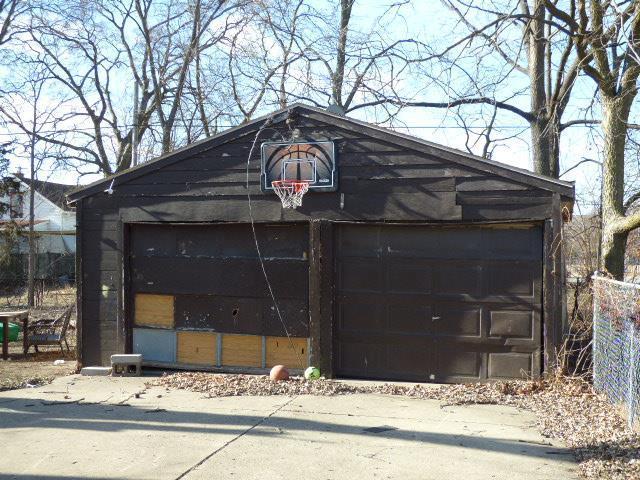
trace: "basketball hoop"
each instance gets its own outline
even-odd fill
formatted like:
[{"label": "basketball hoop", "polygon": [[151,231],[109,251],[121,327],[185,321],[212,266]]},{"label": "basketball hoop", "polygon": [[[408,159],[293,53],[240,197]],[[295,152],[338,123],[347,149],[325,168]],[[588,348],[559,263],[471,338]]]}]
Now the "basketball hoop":
[{"label": "basketball hoop", "polygon": [[271,182],[271,184],[275,192],[281,200],[283,208],[294,209],[302,205],[303,196],[306,194],[309,189],[309,181],[291,180],[276,180]]}]

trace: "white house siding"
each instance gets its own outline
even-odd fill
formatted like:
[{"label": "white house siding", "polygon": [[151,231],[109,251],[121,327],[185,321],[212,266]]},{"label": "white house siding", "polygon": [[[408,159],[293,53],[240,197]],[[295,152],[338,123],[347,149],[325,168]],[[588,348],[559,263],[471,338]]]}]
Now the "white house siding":
[{"label": "white house siding", "polygon": [[[76,247],[75,236],[75,211],[65,211],[42,195],[36,190],[34,196],[34,210],[35,222],[34,229],[37,233],[36,249],[38,253],[75,254]],[[21,189],[24,193],[23,200],[23,215],[19,218],[12,219],[25,222],[29,221],[29,185],[20,181]],[[19,244],[18,253],[28,253],[28,240],[24,238]],[[8,211],[0,216],[0,221],[7,221],[11,219]],[[8,202],[8,198],[6,195],[1,201]]]}]

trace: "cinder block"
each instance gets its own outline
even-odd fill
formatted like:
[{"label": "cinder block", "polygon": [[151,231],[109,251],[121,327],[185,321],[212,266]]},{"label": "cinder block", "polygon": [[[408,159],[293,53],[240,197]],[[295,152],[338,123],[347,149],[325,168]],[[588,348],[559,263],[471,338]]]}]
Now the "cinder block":
[{"label": "cinder block", "polygon": [[81,375],[86,376],[109,376],[112,370],[111,367],[106,367],[94,366],[92,367],[85,367],[81,369]]},{"label": "cinder block", "polygon": [[110,356],[112,365],[115,363],[129,363],[142,362],[142,354],[114,354]]},{"label": "cinder block", "polygon": [[111,356],[112,372],[113,376],[141,376],[142,358],[142,354],[115,354]]}]

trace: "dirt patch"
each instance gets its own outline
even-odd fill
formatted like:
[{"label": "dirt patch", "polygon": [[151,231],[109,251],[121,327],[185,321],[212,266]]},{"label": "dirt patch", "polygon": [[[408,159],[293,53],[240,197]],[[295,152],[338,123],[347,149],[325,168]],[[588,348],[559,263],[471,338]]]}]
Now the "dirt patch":
[{"label": "dirt patch", "polygon": [[[25,359],[24,355],[16,353],[16,351],[21,351],[21,345],[10,348],[10,360],[4,361],[0,359],[0,391],[42,385],[50,382],[56,377],[68,375],[75,373],[76,367],[76,361],[73,352],[70,354],[61,355],[60,350],[41,352],[37,354],[30,353]],[[55,360],[64,360],[64,363],[60,365],[54,365]]]},{"label": "dirt patch", "polygon": [[498,382],[489,384],[405,386],[389,384],[369,386],[365,385],[354,385],[328,380],[308,381],[298,377],[282,382],[273,382],[266,376],[213,374],[209,373],[183,372],[165,375],[149,382],[148,386],[160,386],[200,392],[210,397],[252,395],[341,395],[361,393],[372,393],[398,395],[442,401],[446,405],[477,404],[496,404],[513,406],[531,411],[536,414],[538,427],[544,436],[562,440],[572,449],[579,463],[579,470],[582,477],[592,479],[631,479],[640,478],[640,435],[628,428],[627,424],[616,409],[601,395],[594,392],[591,385],[581,379],[567,378],[539,381]]},{"label": "dirt patch", "polygon": [[[28,355],[23,355],[22,338],[22,332],[18,341],[9,344],[10,360],[4,361],[0,359],[0,391],[39,385],[48,383],[57,377],[71,374],[76,372],[75,347],[75,312],[73,312],[66,337],[72,352],[62,354],[57,346],[39,347],[40,353],[35,353],[32,346]],[[38,307],[30,310],[29,317],[30,322],[45,318],[48,319],[57,318],[67,307],[75,302],[75,287],[49,288],[42,292]],[[0,292],[0,310],[14,310],[26,308],[26,288],[20,288],[7,292]],[[54,365],[55,360],[64,360],[64,364]]]}]

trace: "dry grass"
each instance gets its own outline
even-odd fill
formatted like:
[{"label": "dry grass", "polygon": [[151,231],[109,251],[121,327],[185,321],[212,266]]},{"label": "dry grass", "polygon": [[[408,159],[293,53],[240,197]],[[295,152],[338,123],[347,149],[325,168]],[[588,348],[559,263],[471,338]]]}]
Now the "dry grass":
[{"label": "dry grass", "polygon": [[[68,286],[66,287],[55,287],[47,288],[39,294],[36,310],[42,310],[46,311],[59,309],[63,309],[67,306],[76,302],[76,287]],[[0,310],[6,310],[26,307],[27,303],[27,290],[24,286],[7,291],[0,292]]]},{"label": "dry grass", "polygon": [[[32,351],[25,357],[22,353],[22,341],[10,343],[10,359],[6,361],[0,360],[0,391],[41,385],[51,382],[54,378],[75,373],[76,369],[75,351],[72,346],[72,351],[63,355],[57,347],[48,347],[43,351],[43,346],[39,354]],[[54,360],[62,359],[66,362],[62,365],[54,365]],[[72,338],[72,334],[67,338]]]}]

